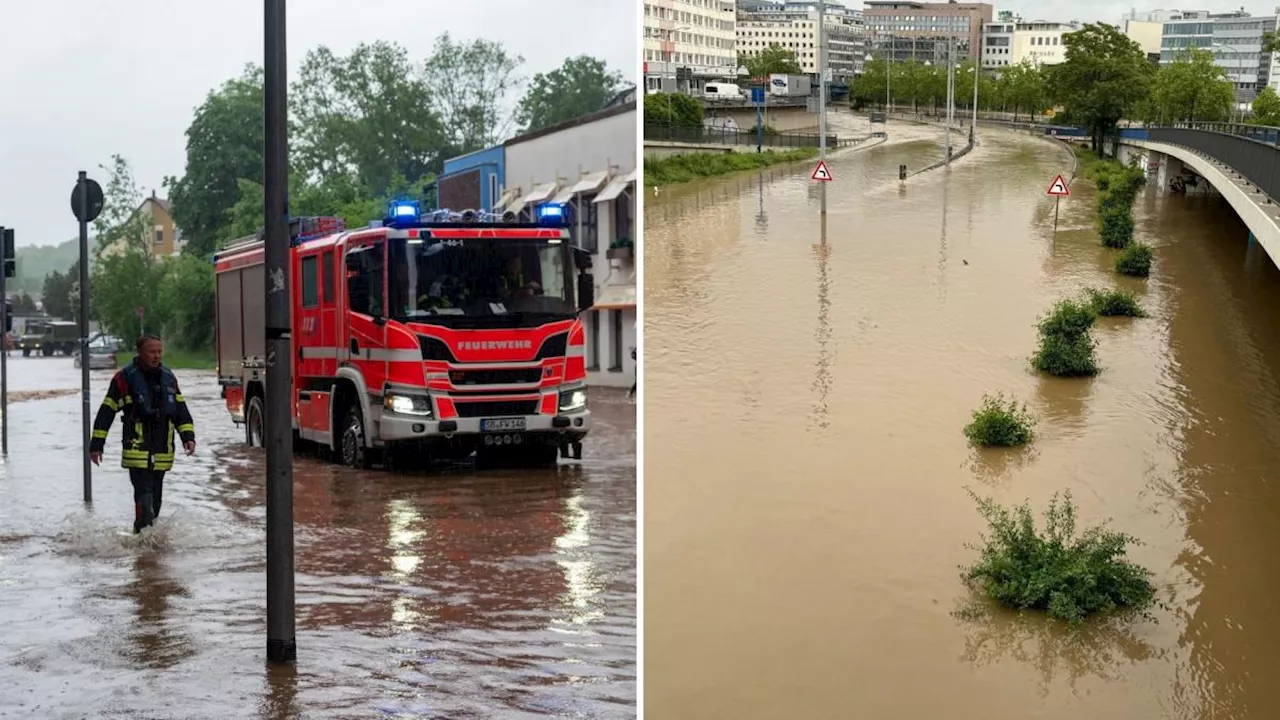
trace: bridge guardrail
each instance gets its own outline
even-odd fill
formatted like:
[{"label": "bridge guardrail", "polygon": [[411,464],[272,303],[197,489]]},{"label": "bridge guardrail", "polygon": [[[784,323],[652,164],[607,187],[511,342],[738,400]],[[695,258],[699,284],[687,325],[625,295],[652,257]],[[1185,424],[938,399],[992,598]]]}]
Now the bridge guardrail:
[{"label": "bridge guardrail", "polygon": [[1170,126],[1146,128],[1149,141],[1177,145],[1190,149],[1226,165],[1258,188],[1274,201],[1280,198],[1280,135],[1280,128],[1219,123],[1181,123]]},{"label": "bridge guardrail", "polygon": [[[757,131],[718,127],[675,127],[656,125],[645,125],[643,133],[644,140],[692,143],[696,144],[755,145],[757,141]],[[762,145],[770,147],[818,147],[820,143],[820,135],[816,133],[792,132],[765,132],[761,139]],[[837,135],[827,134],[827,146],[834,148],[839,144]]]}]

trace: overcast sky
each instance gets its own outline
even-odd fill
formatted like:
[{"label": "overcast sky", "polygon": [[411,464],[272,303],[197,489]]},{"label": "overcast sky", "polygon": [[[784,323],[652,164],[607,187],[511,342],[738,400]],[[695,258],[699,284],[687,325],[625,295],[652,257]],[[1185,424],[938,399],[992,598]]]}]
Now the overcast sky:
[{"label": "overcast sky", "polygon": [[[0,225],[16,228],[19,245],[56,244],[76,235],[76,221],[70,211],[70,195],[79,169],[106,184],[99,167],[115,152],[127,157],[144,192],[159,191],[164,175],[182,175],[185,163],[185,129],[208,91],[240,73],[245,63],[262,63],[263,0],[0,0],[0,193]],[[553,70],[568,56],[586,54],[600,57],[634,83],[638,72],[637,0],[293,0],[287,4],[290,78],[307,50],[322,44],[344,54],[362,41],[389,40],[405,45],[416,59],[426,59],[437,36],[447,31],[457,40],[482,37],[503,43],[509,52],[525,56],[524,76]]]}]

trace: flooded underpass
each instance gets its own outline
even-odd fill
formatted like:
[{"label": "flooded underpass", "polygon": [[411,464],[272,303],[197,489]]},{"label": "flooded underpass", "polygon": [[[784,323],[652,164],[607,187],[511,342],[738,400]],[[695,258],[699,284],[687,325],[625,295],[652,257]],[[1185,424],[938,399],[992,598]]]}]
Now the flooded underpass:
[{"label": "flooded underpass", "polygon": [[[825,225],[807,165],[647,192],[645,213],[646,385],[645,709],[656,718],[1260,718],[1280,713],[1280,630],[1273,629],[1274,600],[1280,593],[1280,391],[1275,370],[1280,362],[1280,272],[1221,200],[1149,193],[1136,207],[1139,239],[1156,247],[1151,280],[1121,279],[1092,229],[1092,190],[1078,181],[1053,233],[1054,206],[1044,191],[1071,159],[1050,142],[1003,131],[983,131],[981,147],[952,167],[898,183],[897,166],[927,164],[940,156],[933,129],[913,129],[909,140],[833,157]],[[1146,542],[1130,556],[1154,571],[1160,602],[1150,620],[1090,624],[1081,632],[993,609],[977,619],[956,616],[973,597],[960,581],[959,566],[977,559],[970,544],[986,529],[964,487],[1008,505],[1028,498],[1038,513],[1056,490],[1071,489],[1087,526],[1104,520]],[[1103,373],[1091,380],[1056,380],[1031,372],[1036,320],[1053,302],[1088,286],[1133,288],[1152,317],[1143,320],[1101,319],[1095,331]],[[1024,399],[1039,417],[1037,442],[1022,452],[974,452],[960,432],[984,394],[1002,391]]]},{"label": "flooded underpass", "polygon": [[[635,405],[619,391],[594,391],[595,430],[584,445],[584,461],[539,471],[419,473],[357,472],[301,457],[294,463],[299,661],[295,669],[266,668],[263,455],[242,445],[243,433],[226,416],[212,373],[177,373],[195,417],[200,446],[195,458],[181,458],[165,483],[164,504],[154,537],[142,547],[131,538],[132,498],[126,471],[119,469],[118,421],[94,480],[94,504],[88,511],[81,503],[80,402],[78,394],[11,404],[10,454],[0,477],[0,686],[0,718],[152,718],[633,717],[635,698]],[[70,359],[10,359],[11,392],[78,387],[79,373]],[[94,407],[111,373],[93,372]]]}]

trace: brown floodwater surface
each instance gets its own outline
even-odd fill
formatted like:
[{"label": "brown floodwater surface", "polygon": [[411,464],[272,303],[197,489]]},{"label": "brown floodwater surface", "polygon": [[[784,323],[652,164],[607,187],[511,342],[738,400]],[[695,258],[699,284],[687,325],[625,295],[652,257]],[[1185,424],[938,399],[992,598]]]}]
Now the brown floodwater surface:
[{"label": "brown floodwater surface", "polygon": [[[1147,194],[1136,207],[1139,238],[1157,248],[1151,280],[1121,279],[1092,229],[1092,190],[1076,181],[1053,234],[1053,204],[1044,191],[1070,158],[1049,142],[1003,131],[983,131],[981,147],[952,167],[898,184],[897,165],[921,167],[939,156],[935,133],[891,124],[894,143],[834,157],[825,224],[807,167],[779,169],[647,193],[645,210],[646,390],[645,700],[647,713],[661,718],[1181,718],[1260,718],[1280,715],[1280,630],[1274,610],[1280,591],[1280,325],[1280,272],[1221,200]],[[1072,490],[1085,526],[1105,521],[1146,541],[1129,555],[1155,572],[1160,601],[1150,620],[1093,624],[1074,634],[1033,614],[1020,618],[990,606],[976,616],[954,612],[973,602],[958,573],[977,554],[967,547],[985,528],[965,487],[1008,504],[1030,499],[1038,514],[1055,491]],[[1037,318],[1054,302],[1088,286],[1131,288],[1152,315],[1146,319],[1100,319],[1095,330],[1103,372],[1094,379],[1056,380],[1029,371]],[[1035,445],[1022,451],[974,452],[960,432],[984,394],[999,391],[1024,399],[1040,419]]]}]

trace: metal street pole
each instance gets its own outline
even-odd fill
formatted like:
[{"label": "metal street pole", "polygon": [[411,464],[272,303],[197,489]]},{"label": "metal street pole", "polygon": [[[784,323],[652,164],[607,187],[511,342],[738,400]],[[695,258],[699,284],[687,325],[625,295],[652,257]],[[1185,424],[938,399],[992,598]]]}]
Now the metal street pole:
[{"label": "metal street pole", "polygon": [[[826,78],[827,71],[826,48],[826,41],[824,29],[825,0],[819,0],[818,7],[818,18],[817,27],[818,31],[819,55],[818,60],[820,97],[819,98],[819,141],[820,161],[825,164],[827,135],[826,114],[827,83]],[[825,216],[827,212],[827,182],[821,182],[820,194],[821,214]]]},{"label": "metal street pole", "polygon": [[0,332],[3,332],[3,348],[0,348],[0,450],[7,458],[8,450],[7,378],[8,334],[8,325],[10,321],[8,310],[7,287],[8,261],[8,248],[12,246],[9,237],[13,234],[13,230],[0,227],[0,240],[3,240],[4,250],[3,271],[0,271]]},{"label": "metal street pole", "polygon": [[945,121],[946,163],[950,165],[952,154],[951,126],[953,120],[954,104],[954,68],[954,38],[948,38],[947,95]]},{"label": "metal street pole", "polygon": [[972,118],[969,142],[971,147],[976,141],[976,133],[978,105],[978,88],[980,75],[977,61],[973,59],[973,91]]},{"label": "metal street pole", "polygon": [[83,499],[85,503],[92,503],[92,466],[89,456],[92,426],[88,353],[89,317],[89,298],[90,294],[88,224],[90,216],[89,187],[86,171],[79,171],[77,181],[78,196],[80,204],[79,239],[79,316],[82,399],[83,449],[82,453],[83,473]]},{"label": "metal street pole", "polygon": [[264,37],[265,153],[264,158],[266,338],[267,359],[265,396],[266,503],[267,657],[271,663],[290,663],[296,660],[296,639],[291,402],[292,374],[287,183],[287,85],[285,0],[264,0]]}]

